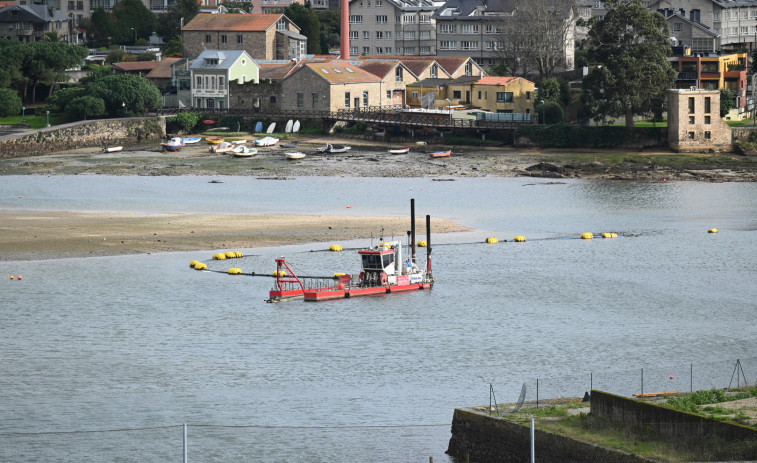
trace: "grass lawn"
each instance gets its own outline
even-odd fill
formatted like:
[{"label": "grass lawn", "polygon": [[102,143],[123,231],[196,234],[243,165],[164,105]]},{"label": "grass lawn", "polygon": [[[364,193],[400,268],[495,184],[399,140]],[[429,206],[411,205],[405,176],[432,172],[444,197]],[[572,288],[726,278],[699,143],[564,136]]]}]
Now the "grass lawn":
[{"label": "grass lawn", "polygon": [[[26,113],[24,122],[22,115],[18,115],[0,118],[0,125],[8,125],[27,124],[29,128],[36,129],[45,127],[47,123],[47,115],[36,115]],[[50,125],[58,125],[67,122],[64,114],[57,114],[51,113],[49,116]]]}]

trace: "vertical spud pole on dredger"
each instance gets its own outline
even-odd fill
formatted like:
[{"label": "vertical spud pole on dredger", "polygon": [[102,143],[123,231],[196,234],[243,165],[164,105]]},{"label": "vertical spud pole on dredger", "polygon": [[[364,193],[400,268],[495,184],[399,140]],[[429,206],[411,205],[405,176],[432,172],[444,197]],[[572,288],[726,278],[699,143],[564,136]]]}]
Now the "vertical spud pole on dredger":
[{"label": "vertical spud pole on dredger", "polygon": [[426,225],[427,257],[427,270],[426,270],[428,278],[432,278],[431,259],[431,253],[432,249],[431,242],[431,220],[430,215],[426,215]]},{"label": "vertical spud pole on dredger", "polygon": [[415,214],[415,209],[414,198],[411,198],[410,202],[411,206],[411,228],[410,232],[411,236],[411,253],[412,263],[415,264],[416,262],[416,237]]}]

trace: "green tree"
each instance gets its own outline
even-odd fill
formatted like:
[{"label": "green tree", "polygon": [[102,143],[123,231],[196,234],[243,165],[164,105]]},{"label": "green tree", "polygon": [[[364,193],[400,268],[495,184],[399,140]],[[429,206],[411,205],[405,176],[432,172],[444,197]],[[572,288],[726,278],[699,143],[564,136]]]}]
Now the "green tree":
[{"label": "green tree", "polygon": [[538,87],[538,98],[546,102],[548,101],[556,103],[560,103],[561,99],[561,89],[560,82],[555,78],[548,78],[541,81]]},{"label": "green tree", "polygon": [[34,42],[27,45],[32,50],[28,60],[23,63],[22,70],[32,86],[32,103],[36,102],[36,90],[38,85],[43,82],[50,83],[50,94],[54,91],[56,83],[62,80],[65,70],[74,67],[80,66],[84,63],[84,59],[88,54],[88,50],[83,47],[63,42]]},{"label": "green tree", "polygon": [[105,12],[104,8],[97,8],[89,19],[89,23],[83,26],[87,31],[93,46],[110,46],[112,43],[113,27],[110,13]]},{"label": "green tree", "polygon": [[186,111],[188,112],[182,112],[173,117],[169,118],[166,122],[177,125],[180,130],[187,133],[191,133],[202,117],[200,113],[192,112]]},{"label": "green tree", "polygon": [[162,95],[155,85],[146,78],[128,74],[118,74],[104,77],[93,82],[87,87],[87,95],[103,99],[105,106],[106,114],[112,117],[119,117],[139,115],[148,110],[154,109],[162,105]]},{"label": "green tree", "polygon": [[321,27],[319,19],[314,11],[298,3],[293,3],[285,8],[284,13],[292,22],[300,28],[300,34],[309,38],[307,45],[307,53],[318,54],[322,52],[320,48],[320,40],[316,40],[321,36]]},{"label": "green tree", "polygon": [[106,114],[105,107],[105,103],[101,98],[97,98],[90,96],[83,96],[72,99],[65,107],[65,111],[69,117],[74,120],[86,119],[90,117],[99,117]]},{"label": "green tree", "polygon": [[16,89],[24,96],[26,92],[26,87],[29,81],[22,71],[23,66],[30,58],[32,51],[28,46],[16,40],[12,40],[0,39],[0,54],[3,58],[0,62],[0,88],[12,87]]},{"label": "green tree", "polygon": [[511,75],[509,71],[508,67],[505,63],[501,62],[489,68],[488,74],[494,76],[507,76]]},{"label": "green tree", "polygon": [[98,79],[112,74],[112,66],[106,65],[99,65],[95,64],[88,67],[90,71],[89,75],[80,79],[80,84],[87,84]]},{"label": "green tree", "polygon": [[321,47],[321,52],[325,53],[333,49],[338,49],[340,45],[340,29],[341,25],[340,20],[340,12],[336,9],[327,9],[316,13],[321,26],[321,35],[320,39]]},{"label": "green tree", "polygon": [[183,41],[181,36],[176,36],[169,41],[164,51],[164,57],[183,57]]},{"label": "green tree", "polygon": [[564,122],[564,112],[559,103],[545,100],[543,104],[539,102],[535,106],[534,110],[538,117],[544,119],[539,121],[540,124],[556,124]]},{"label": "green tree", "polygon": [[[199,13],[199,2],[191,0],[179,0],[169,7],[167,12],[159,15],[155,31],[167,44],[176,38],[180,38],[182,21],[185,25]],[[181,48],[177,51],[181,54]],[[171,52],[176,53],[176,51]]]},{"label": "green tree", "polygon": [[18,93],[12,89],[2,88],[0,91],[0,117],[6,117],[12,115],[20,114],[22,111],[22,101]]},{"label": "green tree", "polygon": [[595,111],[595,119],[608,115],[616,117],[625,116],[626,127],[633,127],[633,115],[649,115],[653,113],[657,101],[661,101],[660,95],[673,86],[677,74],[667,59],[672,53],[667,22],[661,14],[651,12],[641,4],[640,0],[606,0],[607,12],[603,19],[591,21],[588,37],[588,54],[591,61],[599,63],[584,80],[584,103]]},{"label": "green tree", "polygon": [[67,105],[74,99],[84,96],[85,92],[85,88],[72,87],[67,88],[63,88],[56,91],[47,99],[46,103],[51,109],[51,111],[58,112],[64,111]]},{"label": "green tree", "polygon": [[726,88],[720,88],[720,116],[724,117],[728,114],[731,109],[735,107],[735,94],[730,90]]},{"label": "green tree", "polygon": [[112,15],[114,30],[113,38],[115,43],[132,44],[136,44],[137,39],[141,37],[149,37],[156,28],[157,22],[157,17],[143,4],[141,0],[119,0],[112,9]]}]

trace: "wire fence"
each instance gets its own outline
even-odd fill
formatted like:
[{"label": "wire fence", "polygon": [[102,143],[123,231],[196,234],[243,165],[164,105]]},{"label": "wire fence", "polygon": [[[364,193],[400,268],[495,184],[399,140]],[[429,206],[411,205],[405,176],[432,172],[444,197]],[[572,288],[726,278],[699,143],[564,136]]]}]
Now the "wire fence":
[{"label": "wire fence", "polygon": [[[412,459],[388,454],[386,442],[398,442],[408,439],[427,441],[429,432],[439,436],[436,441],[449,435],[450,423],[421,423],[404,425],[327,426],[283,426],[251,425],[237,426],[197,424],[99,430],[77,430],[62,432],[0,432],[0,461],[11,463],[40,462],[72,463],[86,461],[123,463],[142,462],[251,461],[429,461],[429,455],[437,454],[437,461],[444,460],[438,448],[420,448]],[[512,411],[516,402],[547,402],[553,399],[581,397],[592,388],[624,396],[649,392],[669,392],[686,393],[691,391],[755,386],[757,375],[757,357],[620,370],[607,370],[528,380],[523,384],[503,386],[489,385],[489,401],[478,404],[461,404],[459,406],[498,405],[500,412]],[[283,450],[281,442],[287,442]]]},{"label": "wire fence", "polygon": [[[701,390],[736,388],[757,385],[757,357],[661,366],[646,366],[635,369],[590,371],[568,375],[534,379],[524,383],[526,391],[522,401],[535,402],[565,398],[582,397],[591,390],[595,389],[623,396],[664,392],[674,392],[680,394]],[[521,385],[499,389],[494,382],[493,390],[502,402],[515,402],[522,389]]]}]

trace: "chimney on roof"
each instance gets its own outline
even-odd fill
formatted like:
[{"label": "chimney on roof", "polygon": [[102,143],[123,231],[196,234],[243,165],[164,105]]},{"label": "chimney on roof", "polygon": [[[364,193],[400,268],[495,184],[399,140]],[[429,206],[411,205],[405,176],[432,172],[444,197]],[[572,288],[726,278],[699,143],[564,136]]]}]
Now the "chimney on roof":
[{"label": "chimney on roof", "polygon": [[342,59],[350,59],[349,21],[349,0],[340,0],[341,16],[340,14],[341,24],[340,57]]}]

